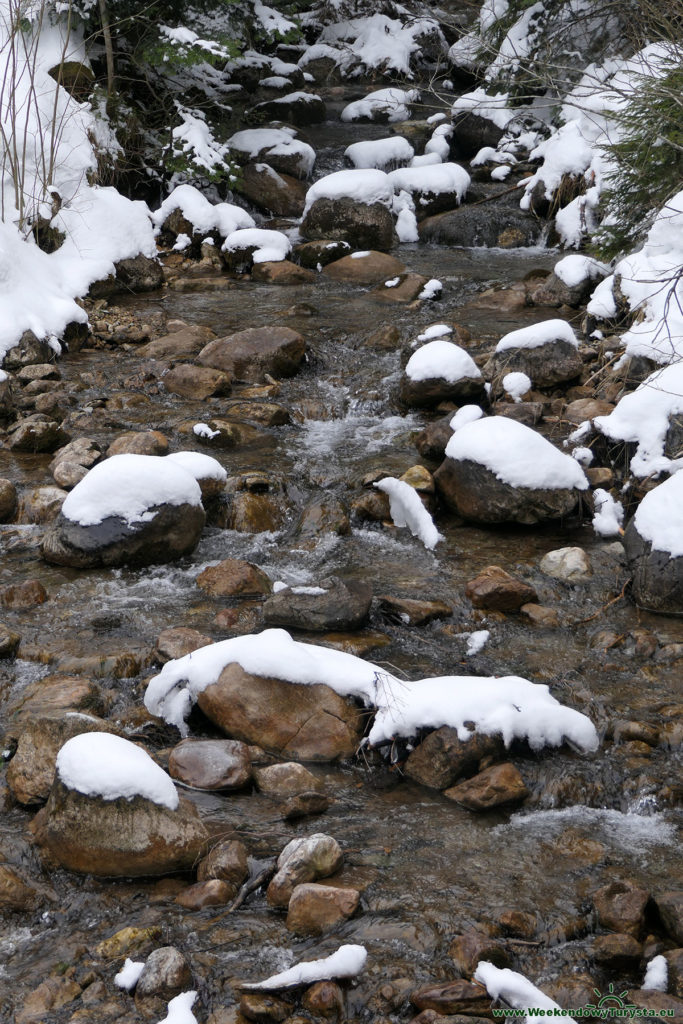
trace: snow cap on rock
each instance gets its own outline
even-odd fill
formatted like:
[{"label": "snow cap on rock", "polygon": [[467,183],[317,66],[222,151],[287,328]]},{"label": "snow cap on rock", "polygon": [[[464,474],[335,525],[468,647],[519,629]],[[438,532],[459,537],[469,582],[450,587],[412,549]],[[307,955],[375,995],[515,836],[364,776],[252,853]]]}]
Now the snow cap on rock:
[{"label": "snow cap on rock", "polygon": [[78,735],[67,741],[56,756],[56,775],[66,787],[88,796],[112,800],[123,798],[131,800],[139,796],[172,810],[177,809],[179,801],[176,789],[169,775],[140,747],[126,739],[108,733],[91,732]]}]

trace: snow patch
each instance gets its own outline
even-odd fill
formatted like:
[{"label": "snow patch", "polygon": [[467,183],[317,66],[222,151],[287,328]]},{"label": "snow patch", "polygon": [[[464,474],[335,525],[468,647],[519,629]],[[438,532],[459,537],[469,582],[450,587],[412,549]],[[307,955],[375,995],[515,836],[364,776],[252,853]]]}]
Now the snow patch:
[{"label": "snow patch", "polygon": [[398,527],[408,527],[413,535],[419,539],[428,550],[433,550],[437,543],[444,538],[438,533],[430,514],[425,508],[416,490],[404,481],[388,477],[374,484],[376,488],[388,495],[390,500],[390,513],[394,524]]},{"label": "snow patch", "polygon": [[108,801],[124,798],[130,800],[139,796],[174,811],[178,806],[179,800],[175,786],[169,775],[153,760],[147,752],[130,741],[108,733],[90,732],[73,737],[63,745],[56,758],[56,774],[66,787],[88,796],[100,797]]}]

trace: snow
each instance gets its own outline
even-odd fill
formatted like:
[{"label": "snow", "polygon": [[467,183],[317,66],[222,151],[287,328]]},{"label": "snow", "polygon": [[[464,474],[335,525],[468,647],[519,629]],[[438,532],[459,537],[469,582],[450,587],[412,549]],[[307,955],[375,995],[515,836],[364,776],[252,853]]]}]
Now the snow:
[{"label": "snow", "polygon": [[397,191],[404,190],[410,193],[435,194],[454,194],[459,205],[471,182],[469,174],[456,163],[442,163],[440,164],[415,168],[402,168],[390,172],[388,176],[392,186]]},{"label": "snow", "polygon": [[421,333],[417,337],[417,341],[423,342],[430,341],[437,338],[442,338],[451,334],[452,334],[453,330],[451,326],[444,324],[432,324]]},{"label": "snow", "polygon": [[409,360],[405,368],[406,376],[414,382],[432,379],[443,379],[450,383],[455,383],[463,379],[481,379],[481,372],[472,358],[464,349],[452,342],[437,337],[416,350]]},{"label": "snow", "polygon": [[285,105],[301,103],[309,104],[313,102],[318,102],[322,99],[319,95],[302,91],[297,91],[272,99],[268,103]]},{"label": "snow", "polygon": [[424,286],[417,299],[426,300],[436,298],[440,295],[443,289],[442,281],[432,278]]},{"label": "snow", "polygon": [[230,181],[235,181],[228,160],[229,151],[227,144],[218,142],[202,110],[187,107],[175,100],[175,109],[181,123],[172,129],[172,147],[174,156],[184,158],[194,171],[214,175],[219,173]]},{"label": "snow", "polygon": [[394,524],[398,527],[408,527],[413,535],[419,539],[428,550],[433,550],[437,543],[444,539],[438,532],[429,513],[424,507],[417,491],[404,481],[395,478],[387,477],[374,484],[376,488],[388,495],[390,500],[390,513]]},{"label": "snow", "polygon": [[652,991],[666,992],[668,984],[668,963],[664,955],[658,955],[651,959],[647,964],[644,980],[642,985],[642,989]]},{"label": "snow", "polygon": [[610,272],[607,265],[591,257],[579,254],[571,254],[566,256],[557,263],[553,269],[556,276],[566,285],[571,288],[577,286],[587,280],[601,279]]},{"label": "snow", "polygon": [[412,199],[408,193],[404,192],[400,192],[396,198],[393,205],[393,210],[397,217],[395,225],[396,233],[400,242],[405,243],[414,243],[419,241],[419,232]]},{"label": "snow", "polygon": [[199,452],[182,451],[168,455],[166,458],[190,473],[198,482],[209,479],[220,481],[227,481],[227,473],[223,466],[214,458]]},{"label": "snow", "polygon": [[258,84],[260,88],[266,88],[281,89],[291,87],[291,80],[282,76],[268,76],[260,81]]},{"label": "snow", "polygon": [[598,487],[593,494],[595,511],[592,521],[593,529],[598,536],[605,537],[619,536],[622,532],[621,528],[623,523],[624,511],[622,503],[615,500],[610,493]]},{"label": "snow", "polygon": [[325,27],[319,38],[322,45],[335,47],[336,55],[333,59],[344,67],[356,65],[347,74],[357,75],[366,70],[377,68],[385,74],[393,72],[408,78],[413,78],[410,64],[412,55],[420,50],[420,38],[428,33],[432,35],[439,34],[444,52],[447,46],[436,22],[429,18],[412,16],[401,21],[381,13],[368,16],[339,21]]},{"label": "snow", "polygon": [[594,460],[594,456],[592,450],[587,447],[577,447],[572,450],[571,456],[579,462],[583,466],[590,466]]},{"label": "snow", "polygon": [[299,27],[296,22],[286,18],[281,13],[274,9],[263,4],[261,0],[254,0],[253,11],[255,16],[264,30],[271,36],[286,36],[291,32],[297,32]]},{"label": "snow", "polygon": [[633,521],[639,535],[645,540],[650,542],[653,550],[666,553],[672,558],[683,556],[683,472],[678,472],[646,494],[635,513]]},{"label": "snow", "polygon": [[363,945],[348,944],[340,947],[331,956],[311,961],[304,961],[259,983],[245,985],[241,987],[250,991],[271,991],[301,985],[307,985],[317,981],[348,978],[355,977],[363,971],[367,960],[367,951]]},{"label": "snow", "polygon": [[513,399],[515,403],[520,403],[525,395],[532,389],[532,382],[528,376],[522,372],[512,372],[505,375],[502,380],[502,385],[505,392]]},{"label": "snow", "polygon": [[386,138],[375,140],[369,140],[353,143],[345,149],[344,156],[358,169],[374,168],[384,170],[388,167],[407,163],[414,157],[414,148],[404,137],[396,135]]},{"label": "snow", "polygon": [[177,726],[183,735],[188,735],[185,720],[200,691],[213,684],[227,665],[238,662],[246,673],[309,685],[325,683],[342,696],[354,696],[378,710],[369,737],[370,744],[382,744],[397,735],[410,736],[427,727],[453,726],[463,742],[471,735],[469,724],[485,734],[501,735],[507,745],[515,738],[526,738],[534,749],[560,745],[565,737],[585,752],[597,749],[597,731],[586,716],[562,705],[550,695],[548,687],[517,677],[494,678],[446,677],[408,682],[396,678],[378,666],[347,653],[298,642],[282,629],[268,629],[259,634],[236,637],[209,645],[182,658],[169,661],[148,685],[144,703],[150,712]]},{"label": "snow", "polygon": [[532,22],[545,11],[543,2],[539,2],[527,7],[511,27],[499,46],[498,53],[489,67],[486,77],[490,80],[502,76],[508,76],[517,70],[525,58],[529,55],[532,44]]},{"label": "snow", "polygon": [[208,424],[201,422],[193,425],[193,432],[196,436],[205,438],[209,440],[220,434],[220,430],[212,430]]},{"label": "snow", "polygon": [[453,128],[450,123],[437,126],[428,142],[426,143],[424,151],[425,155],[437,155],[440,161],[447,161],[450,155],[450,142],[453,132]]},{"label": "snow", "polygon": [[470,460],[485,466],[502,481],[512,486],[519,487],[551,489],[563,488],[584,490],[588,488],[588,482],[582,469],[574,459],[558,450],[540,434],[528,427],[506,417],[494,416],[480,419],[463,426],[454,433],[446,448],[445,455],[455,461]]},{"label": "snow", "polygon": [[253,263],[270,262],[277,262],[285,260],[292,248],[289,238],[281,231],[255,228],[238,229],[228,235],[223,244],[221,252],[235,252],[255,247],[252,256]]},{"label": "snow", "polygon": [[466,649],[466,657],[472,657],[479,653],[484,648],[490,637],[490,631],[485,629],[471,632],[467,638]]},{"label": "snow", "polygon": [[593,422],[598,430],[609,439],[637,443],[637,450],[630,462],[631,472],[639,478],[676,469],[682,463],[664,455],[665,442],[671,416],[683,414],[683,360],[652,372],[633,392],[623,396],[610,414],[596,417]]},{"label": "snow", "polygon": [[385,116],[390,124],[410,118],[409,104],[416,102],[421,98],[417,89],[405,90],[395,87],[372,91],[362,99],[353,102],[342,109],[341,120],[347,122],[366,118],[371,120],[381,114]]},{"label": "snow", "polygon": [[507,106],[509,97],[507,93],[488,94],[483,88],[478,88],[459,97],[452,105],[451,112],[457,125],[457,114],[461,113],[470,112],[493,122],[498,128],[505,129],[514,115],[514,111]]},{"label": "snow", "polygon": [[[558,1005],[524,976],[507,968],[501,969],[486,961],[480,961],[473,976],[474,980],[484,985],[492,1000],[500,1000],[512,1008],[520,1010],[545,1010],[548,1016],[553,1016],[553,1011],[559,1010],[563,1020],[576,1021],[573,1017],[565,1015]],[[529,1014],[524,1018],[528,1022],[534,1020],[539,1014]]]},{"label": "snow", "polygon": [[512,349],[534,348],[557,341],[564,341],[577,348],[578,342],[570,324],[560,319],[552,319],[510,332],[503,337],[498,343],[495,350],[497,353]]},{"label": "snow", "polygon": [[497,181],[501,181],[507,178],[509,174],[511,169],[509,165],[500,165],[492,170],[490,176],[492,180]]},{"label": "snow", "polygon": [[479,15],[479,29],[482,36],[490,31],[497,22],[506,15],[509,9],[509,5],[508,0],[484,0]]},{"label": "snow", "polygon": [[197,995],[197,991],[189,991],[180,994],[168,1002],[168,1012],[166,1017],[157,1024],[197,1024],[197,1020],[192,1011],[192,1007],[196,999]]},{"label": "snow", "polygon": [[303,173],[307,175],[311,173],[316,159],[315,151],[310,145],[296,138],[296,133],[293,128],[283,127],[281,128],[258,128],[242,130],[232,135],[228,140],[227,146],[234,150],[247,155],[248,159],[253,160],[259,159],[267,161],[270,155],[279,156],[291,155],[296,157]]},{"label": "snow", "polygon": [[144,961],[139,962],[133,961],[129,958],[126,958],[123,968],[114,976],[114,982],[117,987],[131,991],[136,985],[141,975],[145,965]]},{"label": "snow", "polygon": [[192,473],[167,457],[122,454],[113,456],[95,465],[67,496],[62,506],[62,514],[68,519],[83,526],[97,525],[110,517],[120,517],[129,525],[150,521],[153,517],[152,508],[164,504],[201,506],[201,491]]},{"label": "snow", "polygon": [[172,810],[177,808],[179,801],[176,789],[170,777],[150,756],[145,750],[130,741],[109,733],[91,732],[73,737],[63,745],[56,758],[56,774],[66,787],[88,796],[100,797],[108,801],[124,798],[130,800],[139,796]]},{"label": "snow", "polygon": [[335,172],[320,179],[311,186],[307,192],[304,213],[304,217],[315,201],[325,198],[335,200],[348,197],[359,203],[370,205],[377,203],[390,206],[393,198],[393,187],[389,175],[379,169],[353,169]]},{"label": "snow", "polygon": [[395,287],[399,284],[401,279],[397,276],[384,282],[384,288],[391,288]]},{"label": "snow", "polygon": [[477,405],[471,403],[460,408],[454,415],[450,421],[450,427],[454,432],[460,429],[467,424],[480,419],[484,416],[484,411]]},{"label": "snow", "polygon": [[489,146],[480,149],[475,156],[470,161],[470,166],[474,167],[483,165],[488,163],[507,164],[513,164],[517,162],[516,157],[512,154],[507,152],[503,153]]},{"label": "snow", "polygon": [[153,214],[152,218],[158,233],[167,218],[178,209],[192,225],[194,232],[203,236],[215,232],[224,238],[239,229],[255,227],[254,219],[243,208],[227,203],[211,204],[200,191],[187,183],[176,187]]},{"label": "snow", "polygon": [[410,162],[409,166],[414,167],[420,167],[434,165],[441,163],[441,158],[437,152],[429,152],[421,155],[414,156]]}]

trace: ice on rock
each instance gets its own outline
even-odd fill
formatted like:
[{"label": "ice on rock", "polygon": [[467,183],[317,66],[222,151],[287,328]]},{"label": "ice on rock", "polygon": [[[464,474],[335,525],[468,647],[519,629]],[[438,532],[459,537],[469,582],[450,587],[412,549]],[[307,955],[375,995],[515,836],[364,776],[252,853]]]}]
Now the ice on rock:
[{"label": "ice on rock", "polygon": [[241,986],[248,991],[272,991],[325,980],[342,979],[355,977],[363,971],[367,960],[367,951],[363,945],[348,944],[341,947],[334,953],[327,957],[311,961],[304,961],[261,982]]},{"label": "ice on rock", "polygon": [[576,348],[579,344],[570,323],[560,319],[552,319],[510,332],[502,337],[494,350],[498,353],[511,349],[526,348],[534,348],[557,341],[564,341]]},{"label": "ice on rock", "polygon": [[[544,1011],[549,1016],[553,1016],[553,1011],[558,1010],[564,1019],[576,1023],[574,1017],[564,1016],[559,1005],[521,974],[507,968],[503,969],[498,968],[488,961],[480,961],[473,976],[475,980],[484,985],[491,998],[515,1009],[525,1011],[529,1010]],[[534,1021],[536,1014],[526,1016],[526,1021]]]}]

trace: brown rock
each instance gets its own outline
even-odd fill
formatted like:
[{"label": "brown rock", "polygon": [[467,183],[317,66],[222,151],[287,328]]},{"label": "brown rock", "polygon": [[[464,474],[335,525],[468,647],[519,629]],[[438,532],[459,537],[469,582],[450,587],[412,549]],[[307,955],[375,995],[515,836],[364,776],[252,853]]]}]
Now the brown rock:
[{"label": "brown rock", "polygon": [[536,625],[551,628],[559,627],[560,621],[558,612],[554,609],[534,603],[528,603],[521,606],[520,612]]},{"label": "brown rock", "polygon": [[251,273],[252,280],[282,286],[294,286],[314,283],[317,278],[314,272],[288,260],[254,263]]},{"label": "brown rock", "polygon": [[323,792],[323,784],[315,775],[302,765],[294,762],[288,762],[268,766],[258,769],[254,772],[257,788],[266,795],[278,798],[285,798],[303,793]]},{"label": "brown rock", "polygon": [[348,535],[351,529],[349,519],[346,511],[342,504],[332,497],[310,504],[304,509],[297,525],[297,535],[302,538],[318,539],[321,533],[329,532],[342,536]]},{"label": "brown rock", "polygon": [[334,929],[337,924],[351,917],[359,905],[360,895],[358,891],[350,888],[340,888],[312,883],[304,883],[295,887],[290,898],[286,925],[288,929],[298,935],[322,935]]},{"label": "brown rock", "polygon": [[36,414],[20,420],[9,429],[9,447],[15,451],[35,453],[52,453],[69,442],[70,438],[68,433],[62,428],[61,424],[42,414]]},{"label": "brown rock", "polygon": [[22,497],[19,514],[19,521],[26,523],[46,523],[56,519],[67,496],[67,491],[55,486],[38,487]]},{"label": "brown rock", "polygon": [[535,915],[515,909],[502,910],[498,917],[498,923],[504,934],[514,937],[529,940],[534,939],[537,931],[537,921]]},{"label": "brown rock", "polygon": [[21,641],[21,636],[12,630],[4,623],[0,623],[0,658],[10,658],[14,657]]},{"label": "brown rock", "polygon": [[259,598],[272,593],[272,583],[268,575],[252,563],[236,559],[226,559],[214,566],[210,566],[198,575],[196,582],[198,586],[213,597],[228,597]]},{"label": "brown rock", "polygon": [[120,454],[159,455],[168,454],[169,446],[168,440],[161,432],[154,430],[137,432],[133,431],[121,435],[113,441],[107,450],[107,457]]},{"label": "brown rock", "polygon": [[316,1017],[320,1017],[330,1020],[341,1019],[344,1015],[344,1003],[342,990],[338,984],[332,981],[319,981],[312,985],[304,994],[302,998],[303,1007]]},{"label": "brown rock", "polygon": [[246,1020],[257,1022],[257,1024],[269,1024],[273,1021],[281,1022],[290,1016],[292,1006],[279,997],[267,993],[253,992],[244,992],[240,998],[240,1012]]},{"label": "brown rock", "polygon": [[11,868],[5,864],[0,864],[0,911],[25,911],[31,909],[35,904],[37,896],[36,891],[31,887]]},{"label": "brown rock", "polygon": [[4,607],[15,610],[25,610],[44,603],[48,600],[47,592],[41,583],[36,580],[30,580],[4,588],[0,593],[0,601]]},{"label": "brown rock", "polygon": [[294,248],[294,257],[305,267],[315,270],[318,266],[324,267],[350,253],[351,248],[347,242],[323,239],[300,244]]},{"label": "brown rock", "polygon": [[229,884],[235,893],[247,878],[248,873],[247,850],[243,843],[238,840],[229,840],[217,844],[199,864],[197,875],[199,881],[205,881],[211,879],[219,879]]},{"label": "brown rock", "polygon": [[163,631],[157,639],[154,654],[155,660],[163,664],[170,660],[178,659],[213,642],[210,638],[193,629],[186,627],[173,627]]},{"label": "brown rock", "polygon": [[43,715],[61,715],[65,712],[87,710],[99,715],[105,711],[105,703],[102,693],[94,682],[82,676],[51,675],[26,686],[17,697],[6,709],[7,718],[14,727],[16,722]]},{"label": "brown rock", "polygon": [[683,948],[669,950],[664,954],[667,962],[668,984],[668,990],[674,995],[683,999]]},{"label": "brown rock", "polygon": [[305,342],[301,335],[291,329],[275,326],[247,329],[209,343],[199,354],[199,360],[202,365],[221,370],[243,380],[253,383],[261,383],[267,374],[277,378],[294,376],[305,356]]},{"label": "brown rock", "polygon": [[389,254],[382,252],[370,250],[347,255],[325,266],[322,274],[332,280],[360,285],[373,285],[395,277],[404,273],[406,268],[402,262]]},{"label": "brown rock", "polygon": [[169,754],[169,774],[174,778],[193,788],[209,790],[232,790],[244,787],[251,778],[251,764],[249,752],[246,744],[233,740],[206,740],[184,739]]},{"label": "brown rock", "polygon": [[488,768],[472,778],[446,790],[444,795],[471,810],[483,811],[506,804],[522,802],[528,795],[528,791],[520,774],[513,764],[508,762]]},{"label": "brown rock", "polygon": [[308,210],[300,226],[301,235],[307,239],[333,239],[347,242],[356,249],[388,251],[397,241],[392,213],[383,203],[366,204],[347,197],[338,199],[321,198],[315,201]]},{"label": "brown rock", "polygon": [[453,611],[452,607],[441,601],[426,601],[403,598],[398,598],[387,595],[378,597],[378,612],[391,620],[414,626],[421,626],[438,619],[450,617]]},{"label": "brown rock", "polygon": [[609,935],[600,935],[595,938],[593,945],[593,954],[596,962],[612,969],[618,969],[632,966],[641,960],[643,953],[642,945],[631,935],[625,934],[611,934]]},{"label": "brown rock", "polygon": [[370,585],[363,581],[353,580],[343,580],[337,577],[332,577],[320,581],[318,587],[289,587],[271,595],[263,605],[264,620],[268,625],[308,630],[319,632],[359,629],[366,621],[370,611],[372,593]]},{"label": "brown rock", "polygon": [[14,515],[17,505],[17,493],[15,485],[9,479],[0,478],[0,523],[5,523],[10,521]]},{"label": "brown rock", "polygon": [[27,997],[15,1019],[15,1024],[26,1024],[30,1022],[43,1020],[45,1014],[56,1011],[72,1002],[81,995],[81,987],[73,979],[64,977],[50,976],[36,987]]},{"label": "brown rock", "polygon": [[537,595],[533,587],[509,574],[499,566],[489,566],[474,579],[467,583],[465,592],[475,608],[482,608],[501,611],[518,611],[522,605],[537,601]]},{"label": "brown rock", "polygon": [[102,941],[95,948],[95,955],[100,958],[106,960],[122,959],[137,954],[155,944],[161,936],[161,928],[157,926],[143,928],[128,926],[117,931],[113,935]]},{"label": "brown rock", "polygon": [[287,798],[281,806],[280,811],[283,819],[287,821],[294,821],[304,817],[324,813],[329,807],[332,801],[325,794],[317,792],[303,792]]},{"label": "brown rock", "polygon": [[683,891],[669,891],[656,895],[655,903],[666,932],[679,944],[683,944]]},{"label": "brown rock", "polygon": [[572,400],[565,408],[562,417],[572,423],[577,425],[587,420],[591,420],[598,416],[609,415],[614,409],[614,404],[599,399],[589,398]]},{"label": "brown rock", "polygon": [[160,378],[167,392],[192,400],[202,401],[210,397],[228,395],[232,388],[232,381],[230,375],[219,370],[187,364],[177,364]]},{"label": "brown rock", "polygon": [[240,191],[257,206],[277,217],[301,217],[304,209],[307,187],[305,183],[285,173],[279,173],[266,163],[250,162],[241,168]]},{"label": "brown rock", "polygon": [[201,710],[228,735],[248,743],[255,743],[270,751],[299,760],[328,761],[350,757],[357,747],[362,729],[362,718],[353,703],[341,697],[324,684],[309,685],[288,683],[280,680],[250,675],[234,662],[224,669],[217,682],[204,689],[197,699]]},{"label": "brown rock", "polygon": [[500,968],[510,967],[510,959],[505,949],[497,942],[489,936],[475,930],[471,930],[455,938],[449,946],[448,953],[454,964],[458,973],[464,977],[472,977],[480,960],[488,961]]},{"label": "brown rock", "polygon": [[369,291],[369,297],[373,300],[389,304],[398,304],[411,303],[420,297],[423,290],[428,283],[429,279],[422,275],[410,271],[401,275],[396,283],[384,283]]},{"label": "brown rock", "polygon": [[491,999],[480,986],[461,979],[454,981],[426,985],[414,991],[410,996],[411,1003],[419,1010],[433,1010],[442,1015],[464,1013],[469,1017],[477,1015],[490,1016]]},{"label": "brown rock", "polygon": [[154,340],[138,349],[137,354],[144,359],[185,358],[195,355],[215,337],[215,333],[205,326],[184,326],[178,330]]},{"label": "brown rock", "polygon": [[343,853],[338,843],[331,836],[317,833],[307,838],[292,840],[282,851],[278,859],[276,872],[267,889],[267,900],[271,906],[288,907],[293,891],[297,886],[333,875],[340,869],[343,863]]},{"label": "brown rock", "polygon": [[634,1005],[639,1008],[656,1012],[657,1017],[661,1015],[661,1011],[667,1010],[669,1019],[677,1021],[683,1020],[683,999],[664,993],[640,989],[642,990],[629,990],[625,1002],[630,1005]]},{"label": "brown rock", "polygon": [[452,786],[455,781],[475,770],[483,759],[492,756],[500,756],[504,748],[500,738],[476,733],[466,741],[461,741],[458,737],[457,730],[451,727],[445,726],[430,733],[409,755],[405,765],[405,774],[418,782],[431,788],[442,789]]},{"label": "brown rock", "polygon": [[600,925],[613,931],[630,935],[637,938],[643,929],[645,908],[649,898],[648,892],[629,882],[614,881],[596,891],[592,897]]},{"label": "brown rock", "polygon": [[206,907],[223,906],[233,900],[235,895],[235,888],[225,881],[216,878],[198,882],[189,886],[175,897],[175,903],[189,910],[200,910]]}]

